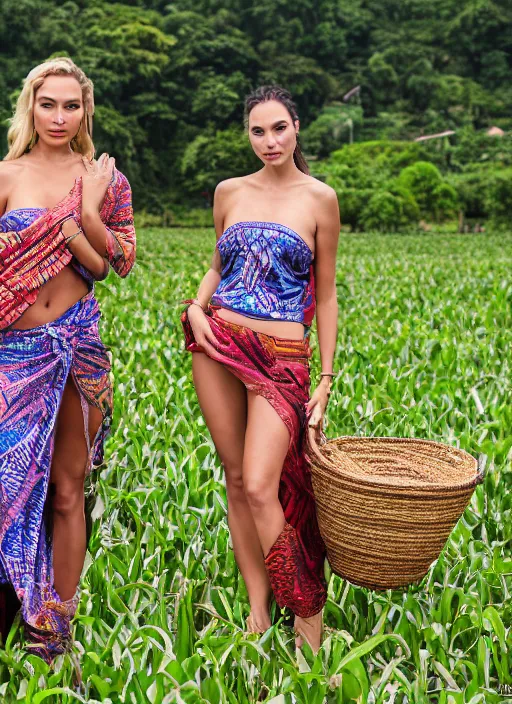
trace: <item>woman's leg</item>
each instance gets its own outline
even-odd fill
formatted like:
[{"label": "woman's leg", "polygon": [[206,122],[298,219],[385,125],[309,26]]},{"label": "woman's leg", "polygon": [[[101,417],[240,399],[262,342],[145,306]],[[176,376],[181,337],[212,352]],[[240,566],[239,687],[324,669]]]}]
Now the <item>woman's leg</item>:
[{"label": "woman's leg", "polygon": [[271,626],[268,607],[271,591],[257,530],[245,495],[243,477],[243,458],[247,416],[247,393],[244,385],[220,363],[213,360],[204,353],[193,353],[192,363],[194,383],[202,412],[225,471],[228,506],[228,522],[236,560],[247,588],[251,610],[248,626],[250,630],[262,632]]},{"label": "woman's leg", "polygon": [[253,392],[248,392],[248,413],[247,428],[245,436],[243,478],[245,492],[258,533],[264,555],[266,555],[281,533],[286,523],[282,507],[278,497],[279,484],[283,465],[289,447],[289,432],[284,422],[265,398]]},{"label": "woman's leg", "polygon": [[[284,422],[269,402],[263,396],[248,392],[248,419],[245,440],[243,478],[246,494],[258,533],[264,554],[267,555],[285,527],[285,516],[278,496],[280,479],[284,461],[288,452],[289,440],[289,432]],[[306,638],[315,653],[321,645],[322,611],[310,618],[295,617],[295,627],[298,633]],[[300,635],[296,643],[299,647],[302,643]]]},{"label": "woman's leg", "polygon": [[[83,412],[79,392],[70,374],[65,386],[56,425],[54,448],[50,478],[50,487],[53,527],[53,554],[54,586],[62,601],[70,600],[75,594],[83,567],[86,549],[86,531],[84,507],[84,482],[88,454],[85,433]],[[93,441],[102,421],[101,410],[89,405],[88,423],[89,445]]]}]

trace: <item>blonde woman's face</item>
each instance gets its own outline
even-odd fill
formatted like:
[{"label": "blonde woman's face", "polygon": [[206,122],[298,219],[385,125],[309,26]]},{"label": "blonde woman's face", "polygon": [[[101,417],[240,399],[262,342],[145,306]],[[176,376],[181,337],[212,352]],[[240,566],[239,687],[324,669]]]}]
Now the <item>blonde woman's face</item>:
[{"label": "blonde woman's face", "polygon": [[274,165],[280,165],[293,156],[297,140],[296,136],[299,128],[299,120],[293,122],[289,112],[283,104],[275,100],[271,100],[257,105],[251,110],[248,120],[248,128],[250,143],[255,153],[265,164]]},{"label": "blonde woman's face", "polygon": [[47,77],[36,92],[34,103],[34,126],[40,140],[51,146],[62,146],[72,140],[79,131],[81,121],[84,115],[84,108],[81,89],[77,80],[71,76],[52,75]]}]

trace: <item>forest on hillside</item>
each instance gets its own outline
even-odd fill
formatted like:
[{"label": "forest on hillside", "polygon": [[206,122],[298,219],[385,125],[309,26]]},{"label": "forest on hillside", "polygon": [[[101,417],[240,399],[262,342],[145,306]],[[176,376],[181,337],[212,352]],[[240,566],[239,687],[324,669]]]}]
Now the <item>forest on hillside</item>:
[{"label": "forest on hillside", "polygon": [[[333,185],[345,202],[353,198],[341,216],[356,229],[387,227],[373,216],[385,209],[394,230],[423,218],[441,220],[462,210],[469,219],[491,217],[496,224],[506,222],[512,201],[512,82],[512,7],[509,0],[302,0],[252,3],[247,0],[152,0],[112,3],[101,0],[1,0],[0,51],[0,136],[5,154],[7,125],[24,76],[35,65],[53,55],[69,54],[94,81],[96,105],[94,134],[97,150],[111,152],[133,185],[136,208],[159,216],[167,209],[209,205],[216,182],[258,168],[243,132],[243,98],[255,86],[276,81],[291,90],[300,111],[302,144],[315,174]],[[359,215],[370,194],[378,199],[364,220]],[[415,142],[417,136],[454,132],[440,139]],[[503,136],[486,135],[490,127],[500,128]]]}]

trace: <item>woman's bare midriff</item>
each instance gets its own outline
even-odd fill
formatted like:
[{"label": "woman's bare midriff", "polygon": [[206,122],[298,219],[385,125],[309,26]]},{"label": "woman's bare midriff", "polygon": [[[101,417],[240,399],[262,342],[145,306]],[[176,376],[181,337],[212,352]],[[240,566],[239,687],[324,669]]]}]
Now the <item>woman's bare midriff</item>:
[{"label": "woman's bare midriff", "polygon": [[304,327],[302,323],[286,321],[278,321],[260,320],[248,317],[234,311],[224,308],[219,308],[217,312],[219,316],[225,320],[251,329],[268,335],[286,339],[301,340],[304,338]]},{"label": "woman's bare midriff", "polygon": [[15,329],[28,329],[42,325],[57,319],[71,307],[88,293],[88,287],[84,279],[74,269],[72,265],[68,265],[58,274],[40,288],[37,299],[11,327]]}]

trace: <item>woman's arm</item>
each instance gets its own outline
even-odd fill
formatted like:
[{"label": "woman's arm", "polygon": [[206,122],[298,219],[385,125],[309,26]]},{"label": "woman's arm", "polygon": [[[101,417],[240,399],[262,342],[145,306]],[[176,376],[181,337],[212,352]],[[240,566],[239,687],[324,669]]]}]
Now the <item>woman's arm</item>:
[{"label": "woman's arm", "polygon": [[85,236],[90,245],[100,256],[105,257],[107,256],[107,234],[105,225],[101,220],[99,212],[95,210],[82,209],[81,216],[82,227]]},{"label": "woman's arm", "polygon": [[100,217],[100,210],[113,176],[115,160],[104,153],[96,161],[81,157],[86,173],[82,178],[82,199],[80,216],[83,233],[92,248],[102,257],[107,257],[107,232],[105,226]]},{"label": "woman's arm", "polygon": [[338,307],[336,289],[336,258],[340,228],[340,220],[337,194],[330,188],[324,197],[317,220],[316,248],[315,257],[315,284],[317,328],[319,342],[322,372],[332,372],[333,361],[336,346],[337,334]]},{"label": "woman's arm", "polygon": [[[204,276],[199,287],[196,300],[200,305],[190,305],[187,312],[188,318],[196,343],[211,355],[215,355],[215,338],[204,312],[221,279],[221,260],[219,251],[216,246],[210,267]],[[226,187],[226,182],[222,182],[217,186],[214,196],[213,214],[217,240],[222,233],[224,218],[224,207]]]},{"label": "woman's arm", "polygon": [[215,249],[209,269],[204,276],[200,284],[196,298],[203,308],[206,309],[213,294],[216,290],[220,282],[221,277],[220,272],[220,256],[216,247]]},{"label": "woman's arm", "polygon": [[[335,191],[329,187],[324,187],[318,200],[318,207],[315,261],[315,282],[316,304],[317,330],[322,372],[333,373],[333,361],[336,348],[337,334],[338,309],[336,287],[336,258],[340,228],[340,221],[338,201]],[[326,408],[332,376],[322,376],[308,404],[308,409],[312,411],[310,425],[316,426],[319,434],[321,419]]]},{"label": "woman's arm", "polygon": [[63,223],[62,230],[64,237],[68,240],[67,247],[80,263],[89,271],[96,280],[104,280],[108,274],[109,268],[108,260],[101,256],[92,246],[74,219],[70,218]]},{"label": "woman's arm", "polygon": [[[213,294],[216,290],[221,280],[221,261],[220,254],[216,246],[215,248],[210,267],[204,276],[199,287],[196,299],[200,302],[202,307],[206,308]],[[221,182],[217,185],[214,195],[213,210],[213,217],[217,241],[223,232],[224,215],[226,198],[230,191],[229,185],[234,179]]]},{"label": "woman's arm", "polygon": [[[81,221],[85,236],[91,245],[101,257],[106,257],[116,273],[123,278],[129,273],[135,261],[136,245],[136,238],[133,218],[132,197],[130,185],[124,174],[114,169],[114,159],[103,153],[97,162],[90,163],[84,157],[84,166],[87,172],[82,178],[82,198]],[[114,201],[108,220],[104,223],[100,216],[103,201],[107,197],[113,197]],[[112,189],[112,196],[106,194],[110,185]]]}]

